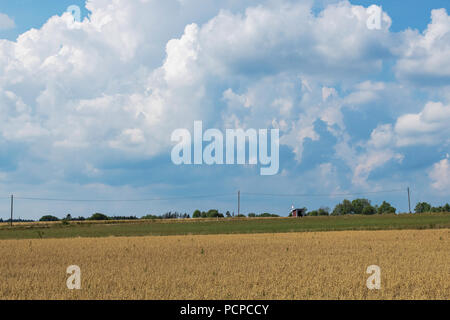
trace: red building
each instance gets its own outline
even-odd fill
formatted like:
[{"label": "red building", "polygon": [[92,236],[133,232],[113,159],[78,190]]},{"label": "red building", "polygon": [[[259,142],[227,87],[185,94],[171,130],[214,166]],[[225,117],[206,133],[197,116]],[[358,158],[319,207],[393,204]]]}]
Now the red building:
[{"label": "red building", "polygon": [[294,207],[291,211],[290,216],[295,217],[303,217],[306,213],[306,209],[304,208],[300,208],[294,209]]}]

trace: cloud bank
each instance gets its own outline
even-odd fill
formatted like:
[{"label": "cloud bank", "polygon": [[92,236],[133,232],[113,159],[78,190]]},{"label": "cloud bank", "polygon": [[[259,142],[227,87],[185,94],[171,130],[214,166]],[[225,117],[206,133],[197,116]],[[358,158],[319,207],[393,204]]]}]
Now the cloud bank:
[{"label": "cloud bank", "polygon": [[[195,120],[200,120],[214,128],[279,128],[281,136],[281,147],[285,149],[283,175],[274,185],[286,186],[288,180],[321,172],[312,188],[320,191],[325,184],[328,191],[361,189],[374,191],[392,185],[409,184],[408,159],[420,156],[420,147],[426,145],[436,156],[410,168],[417,171],[425,189],[430,185],[441,190],[445,185],[445,162],[442,158],[449,148],[450,19],[445,9],[433,10],[428,28],[422,34],[412,29],[397,33],[389,31],[392,21],[387,12],[381,11],[381,28],[373,31],[367,27],[368,9],[346,1],[327,3],[319,12],[314,12],[312,1],[213,1],[198,11],[198,1],[120,1],[90,0],[85,5],[91,14],[81,22],[74,22],[69,13],[51,17],[40,29],[32,29],[19,36],[17,41],[0,40],[0,144],[6,152],[0,164],[0,182],[4,189],[12,180],[24,184],[63,184],[142,187],[143,182],[126,171],[130,164],[151,161],[145,172],[151,186],[155,175],[167,174],[166,186],[177,185],[178,179],[171,180],[170,148],[172,131],[178,128],[192,129]],[[224,174],[225,189],[240,180],[241,171]],[[11,27],[8,16],[0,15],[0,28]],[[211,187],[198,171],[191,175],[203,181],[204,188]],[[394,78],[384,77],[385,72],[392,72]],[[413,94],[421,90],[419,98]],[[117,180],[109,181],[112,174]]]}]

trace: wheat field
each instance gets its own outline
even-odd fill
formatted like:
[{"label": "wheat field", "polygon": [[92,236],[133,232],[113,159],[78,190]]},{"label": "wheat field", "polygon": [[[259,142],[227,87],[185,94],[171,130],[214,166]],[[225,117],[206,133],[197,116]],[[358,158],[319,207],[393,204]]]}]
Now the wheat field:
[{"label": "wheat field", "polygon": [[[228,235],[207,235],[148,237],[125,237],[15,240],[0,240],[0,299],[450,299],[450,229],[434,230],[352,231],[305,233]],[[81,269],[81,290],[69,290],[65,284],[69,275],[65,272],[69,265],[78,265]],[[381,269],[381,290],[369,290],[366,286],[368,265],[378,265]]]}]

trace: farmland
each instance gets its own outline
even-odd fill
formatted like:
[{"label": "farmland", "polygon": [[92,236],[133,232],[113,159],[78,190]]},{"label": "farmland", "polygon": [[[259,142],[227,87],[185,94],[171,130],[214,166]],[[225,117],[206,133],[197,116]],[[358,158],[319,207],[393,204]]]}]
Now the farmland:
[{"label": "farmland", "polygon": [[[322,299],[450,299],[450,229],[405,230],[357,231],[242,234],[126,237],[0,240],[0,299]],[[366,267],[374,264],[381,267],[381,290],[369,290],[366,286]],[[81,268],[81,290],[68,290],[66,286],[66,267],[74,264]]]},{"label": "farmland", "polygon": [[164,220],[115,221],[97,222],[93,221],[64,223],[58,222],[34,223],[18,223],[11,227],[6,224],[0,225],[0,239],[34,239],[84,237],[102,237],[115,236],[119,237],[138,236],[148,236],[225,234],[277,233],[296,232],[357,230],[376,230],[427,229],[450,228],[450,213],[434,213],[430,214],[375,215],[371,216],[355,215],[320,217],[290,218],[244,218],[222,219],[184,219]]}]

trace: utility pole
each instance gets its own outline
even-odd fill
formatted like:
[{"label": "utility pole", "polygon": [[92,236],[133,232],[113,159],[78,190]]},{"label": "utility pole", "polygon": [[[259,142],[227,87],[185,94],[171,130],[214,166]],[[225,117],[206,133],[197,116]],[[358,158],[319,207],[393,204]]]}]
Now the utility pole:
[{"label": "utility pole", "polygon": [[238,191],[238,218],[240,215],[240,191]]},{"label": "utility pole", "polygon": [[408,202],[409,212],[411,215],[411,211],[410,198],[410,189],[408,186],[407,190],[408,196]]},{"label": "utility pole", "polygon": [[11,195],[11,211],[10,226],[14,225],[13,224],[13,205],[14,197],[15,196]]}]

